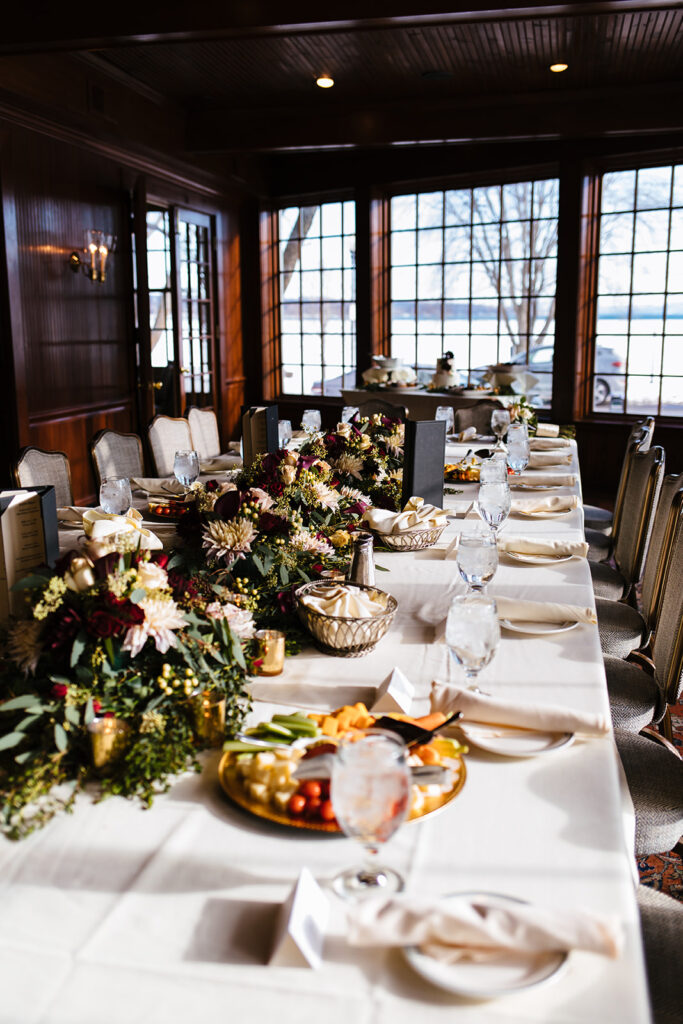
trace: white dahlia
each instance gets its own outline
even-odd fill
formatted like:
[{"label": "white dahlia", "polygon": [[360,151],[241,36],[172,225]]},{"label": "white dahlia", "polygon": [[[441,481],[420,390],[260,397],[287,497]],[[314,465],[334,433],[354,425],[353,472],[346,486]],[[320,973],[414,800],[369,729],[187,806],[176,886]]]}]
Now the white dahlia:
[{"label": "white dahlia", "polygon": [[157,650],[161,653],[165,653],[170,647],[176,646],[176,638],[173,631],[183,627],[186,623],[183,613],[172,599],[154,598],[147,598],[138,604],[145,614],[144,621],[129,628],[123,644],[123,650],[129,651],[132,658],[136,657],[140,652],[149,638],[153,639]]},{"label": "white dahlia", "polygon": [[343,454],[332,462],[332,466],[338,473],[345,474],[352,476],[359,480],[362,479],[362,474],[363,460],[355,456],[348,454]]},{"label": "white dahlia", "polygon": [[252,523],[243,517],[229,522],[217,520],[210,523],[204,528],[202,544],[208,556],[218,559],[224,558],[228,567],[251,551],[251,542],[257,537],[257,532]]},{"label": "white dahlia", "polygon": [[339,502],[339,496],[337,492],[322,482],[318,482],[313,484],[311,488],[316,500],[317,504],[325,508],[332,510],[337,509]]},{"label": "white dahlia", "polygon": [[290,538],[290,546],[295,550],[313,552],[328,555],[334,554],[334,547],[326,541],[305,530],[301,530],[295,534]]},{"label": "white dahlia", "polygon": [[216,601],[206,606],[206,614],[215,619],[227,621],[232,632],[238,637],[245,639],[249,639],[253,637],[255,630],[255,626],[252,613],[231,603],[222,604]]}]

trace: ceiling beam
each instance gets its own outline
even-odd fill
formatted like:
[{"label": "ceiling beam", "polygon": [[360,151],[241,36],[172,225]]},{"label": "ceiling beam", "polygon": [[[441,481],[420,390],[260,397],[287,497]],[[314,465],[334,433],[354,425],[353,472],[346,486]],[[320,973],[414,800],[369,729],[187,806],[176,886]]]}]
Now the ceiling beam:
[{"label": "ceiling beam", "polygon": [[31,4],[16,5],[3,25],[0,41],[0,56],[55,51],[93,50],[132,45],[265,36],[321,33],[533,18],[547,18],[681,8],[682,4],[664,0],[581,0],[563,3],[550,3],[540,0],[504,4],[497,0],[470,0],[467,4],[444,0],[401,0],[368,5],[366,0],[330,0],[326,5],[317,0],[298,0],[284,4],[275,0],[235,0],[219,3],[214,0],[195,0],[188,4],[144,3],[121,0],[115,5],[58,5],[52,0],[39,0]]},{"label": "ceiling beam", "polygon": [[193,153],[267,152],[330,148],[365,147],[395,144],[605,137],[626,133],[683,132],[680,113],[683,108],[683,83],[665,84],[630,88],[511,95],[426,104],[421,100],[379,105],[332,105],[261,110],[197,109],[188,116],[187,148]]}]

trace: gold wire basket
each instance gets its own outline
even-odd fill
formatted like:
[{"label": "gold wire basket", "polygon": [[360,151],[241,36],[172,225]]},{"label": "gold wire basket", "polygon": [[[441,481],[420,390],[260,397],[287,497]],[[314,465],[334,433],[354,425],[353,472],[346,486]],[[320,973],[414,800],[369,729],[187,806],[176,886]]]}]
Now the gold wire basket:
[{"label": "gold wire basket", "polygon": [[371,652],[388,630],[398,606],[397,600],[391,595],[376,588],[362,584],[351,584],[356,588],[372,594],[387,596],[386,610],[377,615],[365,618],[332,616],[319,612],[303,603],[301,599],[314,588],[319,592],[325,589],[336,589],[340,584],[336,581],[317,581],[300,586],[295,592],[296,608],[301,622],[312,635],[318,647],[324,652],[334,656],[350,658],[363,656]]},{"label": "gold wire basket", "polygon": [[433,546],[439,539],[446,525],[425,529],[418,529],[406,531],[398,534],[384,534],[373,531],[376,542],[393,551],[419,551]]}]

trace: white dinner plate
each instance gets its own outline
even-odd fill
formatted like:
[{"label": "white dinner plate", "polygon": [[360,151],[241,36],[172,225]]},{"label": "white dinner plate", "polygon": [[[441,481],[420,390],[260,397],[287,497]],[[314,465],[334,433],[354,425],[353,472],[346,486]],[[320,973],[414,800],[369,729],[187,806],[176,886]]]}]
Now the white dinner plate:
[{"label": "white dinner plate", "polygon": [[519,482],[510,481],[510,487],[515,489],[530,490],[549,490],[554,489],[558,486],[564,486],[562,485],[546,484]]},{"label": "white dinner plate", "polygon": [[568,510],[556,511],[539,511],[535,512],[529,511],[514,510],[514,514],[529,518],[537,518],[541,519],[561,517],[570,514],[575,509],[566,509]]},{"label": "white dinner plate", "polygon": [[536,635],[541,636],[554,634],[569,631],[577,627],[580,623],[577,621],[568,621],[560,623],[524,621],[522,620],[513,622],[503,618],[499,620],[501,626],[508,630],[528,635]]},{"label": "white dinner plate", "polygon": [[572,732],[545,732],[478,723],[459,722],[458,727],[470,744],[488,752],[508,757],[531,757],[547,754],[571,745],[575,737]]},{"label": "white dinner plate", "polygon": [[572,559],[574,555],[563,556],[559,556],[548,554],[536,554],[507,551],[501,552],[511,559],[521,562],[536,565],[547,565],[565,562]]},{"label": "white dinner plate", "polygon": [[[427,981],[448,992],[468,998],[479,999],[491,999],[510,994],[543,984],[556,976],[568,959],[567,952],[553,952],[527,956],[505,952],[498,957],[492,956],[483,962],[463,961],[453,964],[447,964],[423,953],[415,946],[403,947],[403,953],[410,966]],[[519,904],[523,901],[507,896],[491,893],[472,892],[443,897],[446,903],[473,899],[491,905]]]},{"label": "white dinner plate", "polygon": [[492,394],[492,390],[490,389],[476,390],[478,389],[466,389],[460,392],[460,396],[466,398],[476,398],[488,396]]}]

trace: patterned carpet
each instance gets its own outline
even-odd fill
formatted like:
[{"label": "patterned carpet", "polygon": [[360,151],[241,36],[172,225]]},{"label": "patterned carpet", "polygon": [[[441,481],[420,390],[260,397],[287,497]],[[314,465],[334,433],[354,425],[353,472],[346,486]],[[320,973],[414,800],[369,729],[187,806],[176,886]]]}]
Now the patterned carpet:
[{"label": "patterned carpet", "polygon": [[[641,881],[651,887],[664,892],[683,902],[683,861],[677,854],[668,852],[639,859],[638,865]],[[674,744],[683,750],[683,702],[671,708]]]}]

